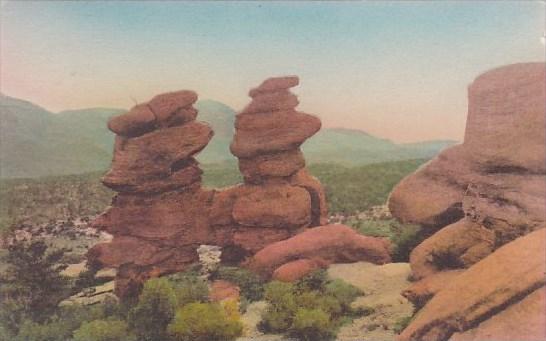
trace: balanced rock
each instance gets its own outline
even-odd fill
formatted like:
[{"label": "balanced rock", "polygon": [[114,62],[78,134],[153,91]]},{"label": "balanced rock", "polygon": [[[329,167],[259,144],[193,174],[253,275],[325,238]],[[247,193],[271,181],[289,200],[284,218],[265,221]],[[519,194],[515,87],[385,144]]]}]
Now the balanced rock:
[{"label": "balanced rock", "polygon": [[[293,237],[267,246],[255,254],[249,261],[247,267],[267,277],[272,275],[277,268],[282,273],[284,269],[279,269],[284,265],[300,259],[314,259],[324,264],[362,261],[366,261],[378,264],[383,264],[390,261],[390,243],[383,239],[360,235],[352,228],[342,225],[327,225],[309,229]],[[301,262],[296,264],[288,265],[289,268],[302,266]],[[312,268],[305,262],[308,269]],[[300,272],[303,276],[306,273]]]},{"label": "balanced rock", "polygon": [[255,88],[250,90],[249,95],[251,97],[255,97],[260,94],[280,91],[288,89],[297,86],[299,83],[299,78],[296,76],[285,76],[281,77],[275,77],[264,80],[261,85]]}]

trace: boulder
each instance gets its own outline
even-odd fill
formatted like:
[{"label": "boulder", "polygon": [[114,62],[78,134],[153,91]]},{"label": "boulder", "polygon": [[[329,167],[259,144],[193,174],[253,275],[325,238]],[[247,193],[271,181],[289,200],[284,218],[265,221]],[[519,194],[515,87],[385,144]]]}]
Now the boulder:
[{"label": "boulder", "polygon": [[378,264],[390,262],[390,243],[384,239],[362,236],[351,228],[343,225],[328,225],[309,229],[288,239],[268,245],[253,256],[247,264],[249,268],[265,276],[271,275],[273,271],[282,265],[300,259],[320,259],[325,262],[336,263],[361,261],[367,261]]},{"label": "boulder", "polygon": [[156,128],[156,117],[147,104],[141,104],[135,106],[127,113],[115,116],[109,119],[107,125],[109,130],[118,135],[126,137],[136,137],[152,131]]},{"label": "boulder", "polygon": [[304,226],[308,226],[311,221],[311,199],[309,194],[305,189],[298,187],[286,185],[273,185],[253,186],[251,191],[245,196],[238,197],[233,206],[233,217],[236,222],[242,226],[257,227],[296,228]]},{"label": "boulder", "polygon": [[265,154],[256,157],[239,159],[239,168],[247,183],[259,184],[272,177],[289,177],[305,166],[305,160],[302,153],[298,148],[293,150],[275,153]]},{"label": "boulder", "polygon": [[297,86],[299,83],[299,78],[296,76],[285,76],[281,77],[275,77],[269,78],[262,82],[259,86],[255,88],[250,90],[249,95],[251,97],[255,97],[261,94],[269,92],[275,92],[288,89]]},{"label": "boulder", "polygon": [[299,259],[280,266],[273,272],[272,279],[287,282],[292,282],[297,280],[309,274],[313,271],[323,268],[326,268],[329,264],[325,261],[321,259]]},{"label": "boulder", "polygon": [[213,135],[211,128],[206,124],[198,122],[193,122],[183,125],[159,130],[134,138],[124,138],[116,135],[114,154],[111,170],[103,177],[103,184],[114,189],[141,182],[167,176],[177,169],[179,163],[202,150],[208,143]]},{"label": "boulder", "polygon": [[236,132],[230,147],[232,153],[239,158],[247,158],[257,156],[264,154],[296,149],[307,139],[316,133],[321,128],[321,121],[316,117],[308,114],[292,111],[281,111],[273,114],[263,113],[248,115],[250,114],[241,114],[237,115],[235,126]]},{"label": "boulder", "polygon": [[488,255],[493,251],[495,243],[495,236],[492,231],[470,221],[463,219],[442,229],[418,245],[410,254],[410,262],[412,270],[412,279],[418,280],[440,271],[467,268]]},{"label": "boulder", "polygon": [[543,62],[514,64],[497,68],[480,75],[468,88],[468,114],[464,142],[466,152],[473,161],[480,166],[483,173],[546,173],[546,126],[546,67]]},{"label": "boulder", "polygon": [[198,96],[194,91],[188,90],[183,90],[179,91],[160,94],[154,97],[148,102],[150,108],[160,122],[166,121],[176,114],[180,114],[179,110],[190,106],[197,101]]},{"label": "boulder", "polygon": [[245,107],[241,113],[242,114],[269,113],[279,111],[290,110],[296,107],[299,103],[299,102],[296,96],[288,91],[282,91],[268,93],[262,93],[255,96],[251,102]]},{"label": "boulder", "polygon": [[529,294],[545,285],[546,259],[543,254],[546,247],[546,229],[542,228],[517,239],[499,248],[493,253],[456,277],[434,296],[419,312],[414,319],[399,337],[398,341],[439,341],[448,340],[454,332],[463,332],[492,317],[499,312],[520,301]]}]

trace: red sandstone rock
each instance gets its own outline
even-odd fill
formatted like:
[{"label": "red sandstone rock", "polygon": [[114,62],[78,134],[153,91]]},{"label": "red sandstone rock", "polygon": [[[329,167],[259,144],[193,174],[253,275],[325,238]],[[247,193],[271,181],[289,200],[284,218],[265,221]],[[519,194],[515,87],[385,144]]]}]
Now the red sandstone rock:
[{"label": "red sandstone rock", "polygon": [[526,341],[542,341],[546,339],[546,287],[541,287],[518,302],[513,304],[503,311],[493,316],[489,319],[481,323],[476,327],[461,333],[456,333],[449,339],[452,341],[482,341],[486,340],[505,341],[525,340]]},{"label": "red sandstone rock", "polygon": [[242,158],[247,158],[267,153],[291,150],[298,148],[305,140],[315,134],[321,128],[321,123],[319,119],[314,116],[294,111],[284,111],[271,114],[238,114],[236,120],[236,133],[230,147],[232,153],[236,156]]},{"label": "red sandstone rock", "polygon": [[181,109],[189,106],[196,102],[198,97],[196,93],[190,90],[180,90],[182,91],[171,92],[158,95],[154,97],[150,100],[148,104],[150,108],[157,118],[158,121],[165,121],[169,119],[176,113],[180,113],[179,109]]},{"label": "red sandstone rock", "polygon": [[425,305],[433,296],[456,279],[464,270],[447,270],[449,271],[444,271],[433,274],[413,284],[402,292],[402,296],[406,297],[418,309]]},{"label": "red sandstone rock", "polygon": [[302,169],[292,176],[290,180],[290,184],[304,188],[309,192],[311,199],[311,227],[325,225],[328,223],[328,211],[326,197],[323,187],[319,180],[311,175],[309,173],[306,169]]},{"label": "red sandstone rock", "polygon": [[444,151],[435,158],[424,165],[414,173],[408,176],[395,186],[388,199],[389,210],[394,216],[404,223],[412,223],[424,225],[430,230],[434,230],[452,223],[463,217],[462,200],[469,180],[463,175],[471,172],[465,160],[462,146],[456,146]]},{"label": "red sandstone rock", "polygon": [[254,255],[248,264],[249,268],[266,276],[272,274],[275,269],[284,264],[300,259],[310,259],[319,258],[327,262],[344,262],[367,261],[379,264],[390,262],[390,243],[383,239],[368,237],[359,234],[349,227],[342,225],[328,225],[309,229],[289,239],[269,245]]},{"label": "red sandstone rock", "polygon": [[514,64],[494,69],[481,75],[470,85],[468,90],[469,106],[464,146],[466,151],[473,161],[480,165],[485,173],[507,173],[525,171],[533,173],[546,173],[546,130],[544,129],[546,122],[546,69],[544,62]]},{"label": "red sandstone rock", "polygon": [[293,228],[307,226],[311,221],[311,199],[309,193],[303,188],[286,185],[267,185],[265,186],[253,186],[252,190],[249,194],[240,197],[234,202],[232,215],[235,221],[243,226],[258,227]]},{"label": "red sandstone rock", "polygon": [[274,177],[287,177],[292,175],[305,166],[305,160],[302,153],[299,149],[289,151],[262,155],[251,158],[241,158],[239,161],[239,168],[247,183],[259,184],[264,182],[267,178]]},{"label": "red sandstone rock", "polygon": [[236,285],[228,281],[222,280],[216,280],[211,283],[210,288],[209,299],[214,302],[218,302],[226,300],[230,300],[239,301],[240,297],[240,288]]},{"label": "red sandstone rock", "polygon": [[449,284],[435,295],[419,312],[411,323],[400,335],[398,341],[439,341],[448,340],[454,332],[463,332],[471,328],[478,323],[492,317],[501,310],[516,303],[528,294],[545,285],[546,259],[543,254],[546,247],[546,229],[543,228],[517,239],[505,245],[458,276]]},{"label": "red sandstone rock", "polygon": [[257,252],[270,244],[287,239],[296,234],[300,230],[293,230],[274,228],[239,227],[238,227],[233,231],[232,244],[239,247],[252,254]]},{"label": "red sandstone rock", "polygon": [[210,211],[210,221],[211,225],[235,225],[236,223],[233,217],[233,207],[237,198],[246,196],[251,192],[253,188],[245,185],[238,185],[219,190],[215,190]]},{"label": "red sandstone rock", "polygon": [[212,138],[213,132],[208,125],[198,122],[192,122],[185,125],[159,130],[134,138],[123,138],[117,135],[115,145],[114,156],[111,170],[104,176],[103,181],[105,185],[114,189],[126,186],[134,186],[139,183],[167,176],[177,169],[177,164],[202,150]]},{"label": "red sandstone rock", "polygon": [[467,268],[490,254],[494,248],[495,242],[495,236],[493,232],[479,225],[463,219],[463,220],[443,228],[432,236],[417,246],[410,254],[410,261],[412,272],[412,279],[418,280],[443,270],[450,270],[463,268]]},{"label": "red sandstone rock", "polygon": [[251,102],[251,103],[246,106],[241,113],[242,114],[269,113],[279,111],[290,110],[296,107],[299,103],[299,102],[296,96],[288,91],[277,91],[279,92],[266,93],[260,94],[255,96]]},{"label": "red sandstone rock", "polygon": [[195,108],[191,107],[182,108],[177,110],[170,116],[164,120],[159,122],[159,127],[171,127],[181,125],[195,120],[197,116],[198,112]]},{"label": "red sandstone rock", "polygon": [[130,236],[152,240],[157,240],[160,245],[177,246],[192,244],[205,244],[209,241],[211,233],[208,221],[208,209],[212,196],[212,192],[197,189],[192,191],[171,191],[159,194],[142,196],[138,195],[120,194],[113,201],[112,206],[93,223],[94,227],[103,229],[116,236]]},{"label": "red sandstone rock", "polygon": [[118,135],[129,137],[135,137],[149,132],[155,129],[156,125],[156,117],[147,104],[141,104],[135,106],[127,113],[110,118],[108,122],[108,129]]},{"label": "red sandstone rock", "polygon": [[299,78],[296,76],[286,76],[282,77],[275,77],[264,80],[261,85],[249,91],[249,97],[255,97],[261,94],[269,92],[274,92],[291,88],[297,86],[299,83]]},{"label": "red sandstone rock", "polygon": [[287,282],[292,282],[297,280],[301,278],[318,269],[325,268],[329,265],[328,262],[324,261],[320,259],[299,259],[280,266],[273,272],[272,279]]}]

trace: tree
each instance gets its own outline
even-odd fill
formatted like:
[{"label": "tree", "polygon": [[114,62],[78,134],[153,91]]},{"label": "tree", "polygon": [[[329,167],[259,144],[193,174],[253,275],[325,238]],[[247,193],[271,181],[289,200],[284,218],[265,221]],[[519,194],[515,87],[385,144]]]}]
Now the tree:
[{"label": "tree", "polygon": [[59,302],[69,295],[70,282],[68,278],[62,275],[61,271],[67,267],[59,264],[64,254],[64,249],[47,252],[47,245],[42,241],[33,241],[31,242],[18,242],[8,246],[8,253],[5,259],[8,266],[6,272],[0,279],[0,299],[2,303],[0,311],[0,321],[4,330],[17,334],[20,323],[25,319],[29,319],[35,322],[42,322],[50,316],[56,308]]},{"label": "tree", "polygon": [[140,340],[150,341],[163,340],[167,338],[166,328],[174,316],[175,310],[177,306],[177,300],[174,288],[167,278],[155,278],[149,280],[145,283],[137,304],[129,313],[128,320],[131,327],[136,333]]}]

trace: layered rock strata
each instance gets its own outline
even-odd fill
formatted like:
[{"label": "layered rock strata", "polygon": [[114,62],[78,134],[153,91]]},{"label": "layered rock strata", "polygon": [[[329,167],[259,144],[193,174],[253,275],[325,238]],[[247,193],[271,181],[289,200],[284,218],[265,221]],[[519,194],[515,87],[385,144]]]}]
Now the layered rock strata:
[{"label": "layered rock strata", "polygon": [[[320,129],[321,125],[319,118],[295,110],[299,100],[288,90],[300,82],[296,76],[268,79],[249,93],[252,98],[250,104],[237,115],[231,151],[237,156],[245,182],[225,189],[206,189],[201,187],[201,171],[194,156],[206,146],[214,133],[207,124],[196,121],[197,111],[192,105],[198,98],[193,91],[181,91],[159,95],[146,103],[137,105],[127,113],[110,119],[107,127],[117,135],[111,169],[103,178],[103,183],[117,192],[110,207],[94,221],[93,225],[114,235],[113,242],[95,245],[88,253],[90,262],[105,267],[117,268],[116,295],[123,297],[133,297],[146,279],[183,270],[200,259],[197,250],[200,245],[214,245],[222,248],[222,262],[242,263],[267,246],[290,238],[312,227],[323,225],[327,222],[326,198],[321,183],[307,172],[300,145]],[[313,253],[321,257],[320,266],[328,262],[370,259],[385,263],[388,257],[388,245],[380,241],[360,238],[343,230],[339,236],[332,236],[339,228],[325,227],[310,234],[322,242],[307,247],[303,258],[313,258]],[[338,242],[348,247],[347,252],[333,252]],[[294,277],[294,271],[289,271],[293,279],[306,273],[305,271]],[[258,266],[254,269],[259,272],[267,271]],[[282,260],[288,262],[296,258],[289,257]]]}]

